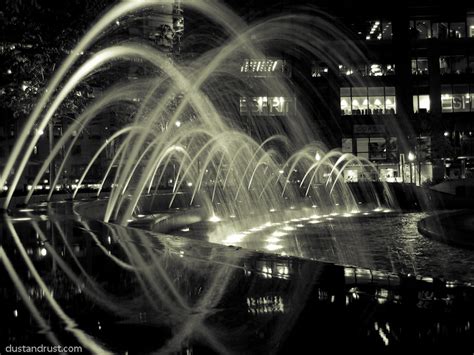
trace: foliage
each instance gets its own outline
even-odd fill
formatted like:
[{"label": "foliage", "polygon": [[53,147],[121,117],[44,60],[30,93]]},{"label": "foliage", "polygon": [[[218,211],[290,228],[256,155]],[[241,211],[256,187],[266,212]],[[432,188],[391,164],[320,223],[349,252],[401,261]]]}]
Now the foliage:
[{"label": "foliage", "polygon": [[[45,88],[56,67],[64,59],[93,20],[108,5],[108,1],[88,0],[84,1],[70,0],[59,2],[46,3],[35,0],[5,0],[0,6],[0,108],[10,112],[15,119],[24,117],[29,114]],[[84,84],[71,95],[62,106],[59,114],[65,116],[71,115],[83,105],[86,97],[90,95],[91,89]]]}]

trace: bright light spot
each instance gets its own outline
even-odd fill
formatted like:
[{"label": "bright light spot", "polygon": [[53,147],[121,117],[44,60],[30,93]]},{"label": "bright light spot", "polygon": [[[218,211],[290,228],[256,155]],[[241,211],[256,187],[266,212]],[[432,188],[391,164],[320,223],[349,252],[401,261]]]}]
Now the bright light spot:
[{"label": "bright light spot", "polygon": [[14,313],[14,317],[18,317],[18,312],[16,308],[13,313]]},{"label": "bright light spot", "polygon": [[364,212],[363,215],[369,215],[369,213],[368,212]]},{"label": "bright light spot", "polygon": [[449,132],[447,131],[445,131],[444,134],[445,137],[448,137],[449,136]]},{"label": "bright light spot", "polygon": [[316,153],[315,157],[316,161],[320,161],[321,159],[321,157],[319,153]]},{"label": "bright light spot", "polygon": [[274,251],[282,248],[282,246],[277,244],[268,244],[265,248],[270,251]]},{"label": "bright light spot", "polygon": [[319,220],[312,220],[308,223],[313,224],[317,224],[322,222]]},{"label": "bright light spot", "polygon": [[190,231],[190,228],[188,227],[184,228],[181,229],[182,232],[186,232]]},{"label": "bright light spot", "polygon": [[208,221],[215,223],[219,222],[221,221],[221,217],[220,219],[217,215],[213,214],[209,219]]},{"label": "bright light spot", "polygon": [[295,206],[290,206],[290,210],[294,210],[295,208]]},{"label": "bright light spot", "polygon": [[304,226],[303,224],[297,224],[296,227],[301,228],[305,227]]},{"label": "bright light spot", "polygon": [[41,248],[40,250],[40,254],[41,256],[45,256],[47,255],[47,251],[46,248]]},{"label": "bright light spot", "polygon": [[385,213],[388,213],[392,211],[390,209],[386,209],[382,211]]},{"label": "bright light spot", "polygon": [[279,174],[283,174],[284,172],[284,170],[279,170],[279,172],[278,170]]},{"label": "bright light spot", "polygon": [[11,69],[8,69],[7,72],[7,74],[12,74],[12,73]]},{"label": "bright light spot", "polygon": [[44,132],[43,130],[39,130],[38,129],[37,134],[41,136],[42,134],[43,136]]},{"label": "bright light spot", "polygon": [[271,208],[269,211],[269,212],[273,212],[272,213],[276,211],[276,209],[275,208]]},{"label": "bright light spot", "polygon": [[187,185],[188,187],[192,187],[193,185],[193,183],[192,182],[188,182]]},{"label": "bright light spot", "polygon": [[351,217],[351,214],[349,213],[345,213],[344,212],[343,217]]},{"label": "bright light spot", "polygon": [[138,218],[142,218],[146,216],[143,214],[138,214],[137,216]]},{"label": "bright light spot", "polygon": [[18,211],[23,212],[32,212],[35,210],[31,209],[21,209]]},{"label": "bright light spot", "polygon": [[326,220],[331,221],[335,219],[331,217],[327,217],[329,218],[326,218]]},{"label": "bright light spot", "polygon": [[408,156],[408,160],[411,161],[415,160],[416,156],[411,152],[409,152]]},{"label": "bright light spot", "polygon": [[313,208],[317,208],[317,205],[312,204],[314,205],[310,206]]},{"label": "bright light spot", "polygon": [[179,120],[175,122],[176,127],[178,127],[178,129],[181,125],[181,123]]},{"label": "bright light spot", "polygon": [[279,231],[274,231],[272,234],[273,237],[281,237],[287,235],[287,233]]},{"label": "bright light spot", "polygon": [[117,21],[115,22],[118,27],[120,25],[120,21],[119,20],[115,20]]},{"label": "bright light spot", "polygon": [[240,233],[236,233],[234,234],[228,235],[226,239],[223,242],[226,244],[238,243],[242,241],[242,240],[245,236],[244,234]]},{"label": "bright light spot", "polygon": [[283,229],[283,230],[287,231],[291,231],[295,230],[295,228],[291,226],[287,225],[281,229]]},{"label": "bright light spot", "polygon": [[236,218],[236,215],[232,214],[228,216],[230,217],[228,218]]}]

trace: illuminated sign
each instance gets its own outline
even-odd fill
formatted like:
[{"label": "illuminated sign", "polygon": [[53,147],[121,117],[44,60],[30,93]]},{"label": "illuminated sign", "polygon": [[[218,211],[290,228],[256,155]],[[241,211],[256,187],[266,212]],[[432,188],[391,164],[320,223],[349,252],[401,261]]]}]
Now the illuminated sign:
[{"label": "illuminated sign", "polygon": [[268,115],[283,115],[290,114],[294,113],[294,98],[290,97],[270,97],[264,96],[260,97],[240,97],[240,114],[250,114],[259,116]]}]

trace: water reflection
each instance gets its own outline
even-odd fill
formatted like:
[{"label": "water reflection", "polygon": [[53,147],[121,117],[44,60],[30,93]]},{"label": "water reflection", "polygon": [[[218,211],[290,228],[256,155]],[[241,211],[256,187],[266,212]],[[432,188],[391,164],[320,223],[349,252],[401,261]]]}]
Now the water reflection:
[{"label": "water reflection", "polygon": [[[95,353],[154,352],[193,351],[197,353],[263,353],[288,351],[297,344],[329,346],[336,350],[347,351],[363,347],[395,349],[403,348],[414,337],[430,348],[449,341],[459,341],[468,349],[467,337],[472,336],[472,316],[463,311],[472,305],[473,291],[459,284],[442,282],[437,279],[420,279],[353,267],[341,267],[282,256],[272,256],[185,238],[155,234],[140,230],[82,220],[55,213],[52,207],[48,221],[29,211],[29,221],[20,221],[7,217],[2,220],[0,258],[3,265],[0,272],[2,301],[1,344],[41,344],[46,339],[53,344],[78,344]],[[265,230],[280,243],[291,234],[304,229],[295,226],[323,218],[312,216],[299,218],[289,222],[265,223],[258,233]],[[278,242],[264,240],[265,245]],[[446,320],[445,314],[450,314],[450,321]]]}]

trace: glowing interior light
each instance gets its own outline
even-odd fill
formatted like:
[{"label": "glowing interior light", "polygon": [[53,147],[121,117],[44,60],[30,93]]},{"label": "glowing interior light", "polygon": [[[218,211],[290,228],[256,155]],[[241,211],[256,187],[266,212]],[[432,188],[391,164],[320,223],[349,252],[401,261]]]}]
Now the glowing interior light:
[{"label": "glowing interior light", "polygon": [[181,125],[181,120],[180,122],[179,120],[175,122],[176,127],[178,127],[178,129]]},{"label": "glowing interior light", "polygon": [[190,228],[188,227],[184,228],[181,229],[182,232],[186,232],[190,231]]},{"label": "glowing interior light", "polygon": [[317,152],[315,156],[316,161],[320,161],[321,159],[321,157],[319,153]]},{"label": "glowing interior light", "polygon": [[192,182],[188,182],[187,185],[188,187],[192,187],[193,185],[193,183]]},{"label": "glowing interior light", "polygon": [[47,255],[47,251],[46,248],[41,248],[40,251],[41,256],[46,256]]}]

